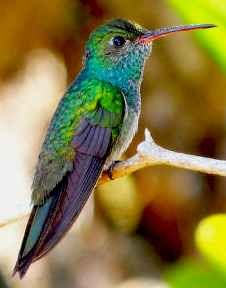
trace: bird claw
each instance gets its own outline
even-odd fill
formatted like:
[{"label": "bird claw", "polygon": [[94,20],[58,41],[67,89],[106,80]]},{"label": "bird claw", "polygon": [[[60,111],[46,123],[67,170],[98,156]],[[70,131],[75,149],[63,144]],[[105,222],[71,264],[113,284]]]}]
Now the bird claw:
[{"label": "bird claw", "polygon": [[107,171],[108,175],[108,177],[112,180],[114,180],[113,176],[112,178],[112,173],[113,169],[116,164],[122,162],[118,160],[114,161],[113,161],[109,167]]}]

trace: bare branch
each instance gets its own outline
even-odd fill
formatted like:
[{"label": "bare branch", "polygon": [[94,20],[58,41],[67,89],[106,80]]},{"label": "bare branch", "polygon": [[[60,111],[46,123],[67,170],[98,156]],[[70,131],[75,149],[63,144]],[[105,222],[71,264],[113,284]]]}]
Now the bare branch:
[{"label": "bare branch", "polygon": [[[166,165],[196,171],[223,176],[226,176],[226,161],[222,160],[218,160],[214,159],[181,153],[175,152],[161,147],[156,144],[153,139],[148,129],[146,127],[145,132],[145,141],[139,144],[137,148],[138,153],[132,157],[122,162],[115,164],[115,165],[112,171],[112,177],[115,179],[125,175],[127,175],[142,168],[149,166],[160,165]],[[107,172],[105,170],[102,175],[98,183],[98,185],[102,184],[111,180],[109,177]]]},{"label": "bare branch", "polygon": [[[112,177],[115,179],[129,174],[142,168],[150,166],[159,165],[166,165],[196,171],[223,176],[226,176],[226,161],[222,160],[218,160],[204,157],[175,152],[161,147],[156,144],[153,139],[148,129],[146,127],[145,132],[145,140],[137,146],[137,151],[138,153],[132,157],[122,162],[115,164],[112,170]],[[28,202],[23,204],[19,206],[15,209],[14,208],[15,213],[3,218],[5,219],[0,219],[0,227],[2,227],[19,220],[25,217],[30,214],[31,207]],[[98,182],[98,186],[110,181],[111,181],[107,171],[104,171],[101,176]]]}]

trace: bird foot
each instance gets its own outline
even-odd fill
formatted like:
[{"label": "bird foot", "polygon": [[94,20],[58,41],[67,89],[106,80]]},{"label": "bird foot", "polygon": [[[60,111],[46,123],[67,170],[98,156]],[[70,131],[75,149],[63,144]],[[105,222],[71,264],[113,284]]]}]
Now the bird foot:
[{"label": "bird foot", "polygon": [[112,173],[113,169],[116,164],[122,162],[118,160],[117,160],[113,162],[112,162],[107,171],[108,175],[111,180],[114,180],[113,176],[112,178]]}]

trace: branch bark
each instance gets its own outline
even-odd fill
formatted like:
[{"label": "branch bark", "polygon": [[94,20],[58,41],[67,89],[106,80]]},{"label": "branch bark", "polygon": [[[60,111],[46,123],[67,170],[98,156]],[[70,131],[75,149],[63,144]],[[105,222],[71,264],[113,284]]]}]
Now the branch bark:
[{"label": "branch bark", "polygon": [[[114,180],[118,178],[129,174],[145,167],[157,165],[165,165],[202,172],[215,175],[226,176],[226,161],[222,160],[218,160],[214,159],[181,153],[175,152],[161,147],[156,144],[153,139],[148,129],[146,127],[145,132],[145,140],[137,146],[137,154],[130,158],[124,161],[118,163],[114,165],[111,175]],[[0,220],[0,227],[6,226],[23,218],[30,214],[31,207],[30,203],[27,202],[20,205],[13,210],[15,211],[14,215],[10,215],[6,216]],[[104,171],[101,176],[98,182],[98,186],[110,181],[111,181],[107,171]]]}]

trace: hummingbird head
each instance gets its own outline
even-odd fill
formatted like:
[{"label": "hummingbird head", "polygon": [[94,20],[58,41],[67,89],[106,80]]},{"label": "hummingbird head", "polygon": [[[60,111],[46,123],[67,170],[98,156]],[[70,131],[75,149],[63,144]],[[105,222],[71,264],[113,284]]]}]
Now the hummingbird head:
[{"label": "hummingbird head", "polygon": [[83,61],[84,66],[89,69],[90,73],[95,73],[99,78],[119,85],[118,81],[127,82],[126,80],[135,80],[140,78],[143,70],[145,60],[151,51],[151,41],[149,44],[145,41],[139,41],[140,37],[149,31],[143,28],[139,24],[122,19],[113,19],[96,29],[91,35],[87,43]]},{"label": "hummingbird head", "polygon": [[190,30],[215,27],[215,25],[208,24],[188,25],[177,26],[149,31],[136,23],[122,19],[113,19],[96,29],[91,35],[87,43],[85,53],[83,59],[83,63],[85,67],[91,74],[95,74],[95,76],[102,80],[108,81],[121,87],[124,82],[128,86],[128,81],[136,83],[141,81],[145,62],[151,51],[153,41],[169,34]]}]

